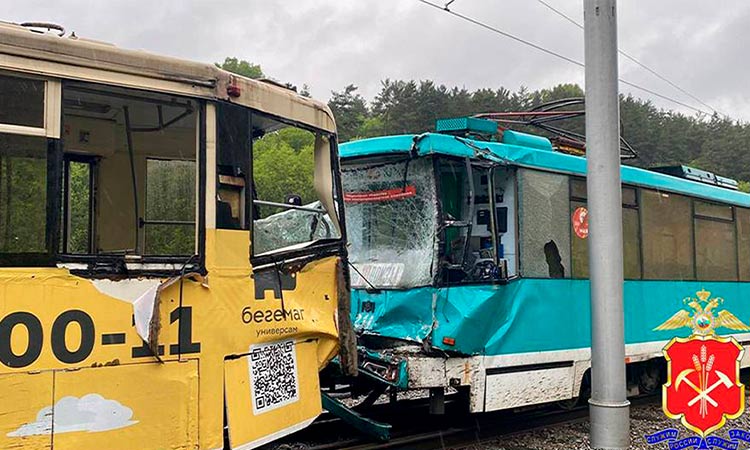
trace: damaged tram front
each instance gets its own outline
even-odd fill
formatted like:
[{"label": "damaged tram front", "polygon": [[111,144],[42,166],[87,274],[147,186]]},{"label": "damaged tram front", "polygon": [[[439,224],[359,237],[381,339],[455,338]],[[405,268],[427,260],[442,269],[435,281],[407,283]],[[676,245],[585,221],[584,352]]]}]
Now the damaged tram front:
[{"label": "damaged tram front", "polygon": [[[378,137],[341,145],[342,168],[352,275],[352,320],[359,344],[361,376],[355,387],[369,389],[361,380],[377,380],[373,394],[415,389],[430,390],[432,412],[442,411],[445,392],[457,390],[464,395],[472,412],[493,411],[549,402],[570,406],[587,396],[591,360],[586,159],[558,151],[548,138],[506,130],[499,134],[496,123],[473,118],[438,121],[438,133]],[[658,391],[666,372],[661,350],[674,335],[669,326],[659,326],[684,307],[683,299],[695,296],[705,303],[712,295],[724,299],[740,312],[750,305],[750,195],[736,191],[735,181],[684,166],[657,171],[622,166],[625,336],[629,392],[652,393]],[[750,325],[724,322],[720,332],[745,331],[734,336],[741,342],[750,342]],[[742,367],[750,366],[750,359],[743,358]]]},{"label": "damaged tram front", "polygon": [[334,122],[328,107],[282,87],[233,75],[213,66],[167,58],[75,37],[62,37],[11,24],[0,24],[0,353],[0,449],[38,449],[250,449],[306,426],[322,411],[318,373],[339,351],[339,332],[347,331],[348,303]]},{"label": "damaged tram front", "polygon": [[516,168],[503,163],[499,157],[474,147],[471,141],[449,135],[426,134],[381,137],[346,143],[341,146],[342,173],[352,275],[352,318],[360,349],[360,369],[382,383],[377,389],[431,389],[432,398],[442,399],[446,389],[463,388],[470,390],[473,411],[484,411],[483,396],[477,386],[484,381],[479,369],[481,357],[486,351],[485,337],[495,325],[483,315],[482,304],[499,293],[498,286],[517,276],[516,232]]}]

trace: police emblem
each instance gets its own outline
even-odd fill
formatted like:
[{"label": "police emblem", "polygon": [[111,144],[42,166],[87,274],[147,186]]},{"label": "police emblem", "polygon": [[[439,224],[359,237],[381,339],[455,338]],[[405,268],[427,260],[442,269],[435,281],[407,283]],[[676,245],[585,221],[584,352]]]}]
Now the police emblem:
[{"label": "police emblem", "polygon": [[743,352],[742,347],[732,338],[723,338],[702,336],[687,339],[675,338],[663,350],[668,363],[668,381],[663,387],[663,409],[666,415],[673,419],[680,419],[684,426],[704,437],[723,426],[727,420],[739,417],[744,410],[744,386],[739,380],[740,359]]},{"label": "police emblem", "polygon": [[745,388],[740,379],[740,361],[745,349],[732,337],[719,337],[714,333],[717,328],[722,327],[734,330],[749,331],[750,327],[726,309],[716,311],[725,301],[719,297],[711,298],[710,292],[701,289],[695,296],[682,300],[691,310],[683,309],[654,329],[667,330],[689,327],[693,330],[689,338],[673,338],[663,350],[667,362],[668,376],[662,391],[662,405],[664,413],[671,419],[679,419],[682,425],[698,435],[677,441],[678,430],[669,429],[646,437],[650,444],[668,440],[671,448],[679,443],[679,448],[735,448],[747,433],[741,430],[730,430],[731,441],[708,435],[726,425],[726,421],[739,417],[745,410]]}]

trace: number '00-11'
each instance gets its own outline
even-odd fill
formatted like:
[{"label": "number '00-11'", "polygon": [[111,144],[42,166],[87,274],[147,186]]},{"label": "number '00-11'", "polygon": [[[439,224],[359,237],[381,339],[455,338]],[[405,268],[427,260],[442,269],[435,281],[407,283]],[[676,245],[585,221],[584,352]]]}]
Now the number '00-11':
[{"label": "number '00-11'", "polygon": [[[14,312],[0,320],[0,363],[8,367],[15,368],[25,367],[35,362],[41,354],[44,337],[41,321],[31,313],[25,312]],[[52,326],[51,335],[51,345],[54,356],[61,362],[72,364],[85,360],[91,353],[94,347],[95,333],[93,320],[88,314],[80,310],[70,310],[62,313],[56,318]],[[26,348],[17,355],[11,345],[11,338],[14,331],[17,327],[24,327],[28,336],[28,342]],[[77,323],[81,330],[80,343],[77,349],[68,348],[65,337],[68,326],[73,322]]]},{"label": "number '00-11'", "polygon": [[[34,315],[28,312],[14,312],[0,320],[0,364],[13,368],[22,368],[33,364],[41,355],[44,339],[44,333],[41,321]],[[82,362],[91,355],[95,342],[95,329],[93,320],[86,312],[79,310],[69,310],[60,314],[53,322],[50,341],[53,354],[61,363],[74,364]],[[192,314],[192,307],[180,306],[170,312],[170,323],[178,323],[178,342],[169,346],[169,352],[173,355],[200,353],[201,343],[193,341],[192,334],[193,319]],[[80,328],[80,342],[77,348],[71,349],[66,341],[66,334],[68,326],[75,322]],[[12,334],[25,332],[28,336],[28,342],[23,350],[16,354],[20,349],[12,347]],[[151,350],[145,342],[141,346],[133,348],[132,358],[152,356]],[[159,345],[159,355],[163,354],[163,346]]]}]

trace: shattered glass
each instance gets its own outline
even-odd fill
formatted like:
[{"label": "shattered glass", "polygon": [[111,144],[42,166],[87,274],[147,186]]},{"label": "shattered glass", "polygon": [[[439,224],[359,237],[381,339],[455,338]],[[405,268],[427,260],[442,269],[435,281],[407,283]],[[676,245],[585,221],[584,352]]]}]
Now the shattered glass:
[{"label": "shattered glass", "polygon": [[533,278],[563,278],[570,277],[571,261],[570,251],[571,249],[568,176],[532,170],[524,169],[520,171],[519,188],[520,200],[519,209],[520,241],[521,267],[523,276]]},{"label": "shattered glass", "polygon": [[431,158],[423,158],[414,160],[383,164],[350,166],[343,169],[343,179],[350,261],[356,269],[351,272],[353,287],[364,288],[372,286],[380,288],[409,288],[431,284],[436,270],[436,257],[437,203],[435,183]]},{"label": "shattered glass", "polygon": [[[302,206],[308,210],[289,209],[269,216],[263,219],[255,220],[253,226],[253,238],[254,254],[258,254],[298,244],[311,242],[316,240],[336,238],[340,237],[336,227],[325,212],[319,200]],[[309,209],[321,210],[320,214],[310,211]]]}]

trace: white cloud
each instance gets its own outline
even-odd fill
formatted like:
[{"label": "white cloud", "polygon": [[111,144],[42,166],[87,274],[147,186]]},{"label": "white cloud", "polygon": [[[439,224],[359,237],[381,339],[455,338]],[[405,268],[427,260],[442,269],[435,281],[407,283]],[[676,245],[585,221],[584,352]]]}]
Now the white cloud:
[{"label": "white cloud", "polygon": [[24,424],[17,429],[7,434],[10,437],[16,437],[51,434],[52,430],[52,407],[46,407],[41,409],[37,415],[35,422]]},{"label": "white cloud", "polygon": [[[55,434],[80,431],[91,432],[101,432],[126,427],[137,423],[139,421],[132,421],[133,411],[115,400],[108,400],[98,394],[88,394],[80,398],[71,396],[63,397],[52,407],[42,408],[38,413],[34,422],[24,424],[6,435],[10,437],[16,437],[51,434],[53,429]],[[54,409],[54,425],[53,422],[53,407]]]}]

